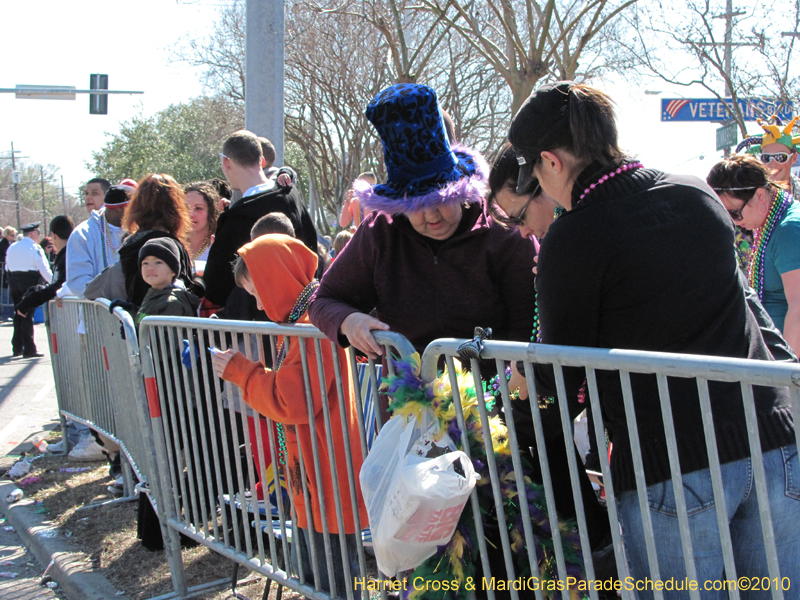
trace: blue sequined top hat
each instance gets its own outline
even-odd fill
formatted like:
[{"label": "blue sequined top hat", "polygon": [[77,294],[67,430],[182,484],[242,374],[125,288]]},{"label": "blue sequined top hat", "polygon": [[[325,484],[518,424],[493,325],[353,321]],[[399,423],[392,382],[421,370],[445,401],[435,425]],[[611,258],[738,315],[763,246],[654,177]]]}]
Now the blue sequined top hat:
[{"label": "blue sequined top hat", "polygon": [[397,84],[383,90],[367,106],[366,115],[378,132],[384,147],[384,158],[387,171],[387,183],[373,186],[359,179],[354,184],[356,196],[364,208],[393,214],[413,212],[452,202],[480,202],[484,195],[488,170],[487,162],[476,152],[459,144],[451,147],[447,138],[435,91],[427,86],[412,84]]}]

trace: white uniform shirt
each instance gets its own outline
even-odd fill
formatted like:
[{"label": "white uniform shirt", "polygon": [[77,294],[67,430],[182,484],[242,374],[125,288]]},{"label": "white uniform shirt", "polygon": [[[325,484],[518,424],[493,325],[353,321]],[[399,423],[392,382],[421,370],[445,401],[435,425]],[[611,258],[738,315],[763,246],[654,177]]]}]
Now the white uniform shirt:
[{"label": "white uniform shirt", "polygon": [[48,284],[52,282],[52,272],[49,263],[41,246],[30,237],[24,237],[23,239],[11,245],[8,249],[6,257],[5,267],[7,271],[12,272],[38,271]]}]

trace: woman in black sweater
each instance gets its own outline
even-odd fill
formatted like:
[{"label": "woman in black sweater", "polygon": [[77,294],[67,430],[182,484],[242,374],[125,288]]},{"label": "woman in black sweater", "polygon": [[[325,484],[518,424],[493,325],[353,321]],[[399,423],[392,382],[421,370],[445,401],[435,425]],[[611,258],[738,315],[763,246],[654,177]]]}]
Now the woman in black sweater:
[{"label": "woman in black sweater", "polygon": [[[537,282],[541,342],[549,344],[642,350],[772,360],[754,315],[749,308],[733,249],[734,231],[730,216],[709,187],[698,178],[661,173],[626,157],[618,147],[612,100],[596,89],[569,81],[540,87],[519,109],[508,134],[520,164],[518,193],[538,184],[568,212],[552,224],[540,249]],[[748,440],[740,385],[710,382],[711,402],[738,575],[767,575],[756,495],[752,490]],[[755,402],[782,576],[800,578],[800,472],[788,390],[754,387]],[[696,381],[670,378],[669,387],[699,583],[722,578],[724,568]],[[660,579],[686,576],[658,392],[655,376],[631,375],[631,379],[652,521],[658,547]],[[611,468],[632,576],[639,580],[650,575],[641,524],[632,457],[619,373],[597,372],[605,425],[613,445]],[[585,377],[584,369],[564,369],[568,401],[573,416],[587,406],[576,401]],[[540,366],[536,370],[539,395],[556,395],[552,369]]]}]

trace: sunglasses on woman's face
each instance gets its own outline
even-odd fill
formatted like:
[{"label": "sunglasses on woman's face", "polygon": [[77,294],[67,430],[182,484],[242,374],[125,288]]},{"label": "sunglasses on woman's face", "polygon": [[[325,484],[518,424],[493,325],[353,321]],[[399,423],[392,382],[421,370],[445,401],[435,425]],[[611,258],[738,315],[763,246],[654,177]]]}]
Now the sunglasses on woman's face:
[{"label": "sunglasses on woman's face", "polygon": [[763,164],[767,164],[773,161],[777,162],[779,164],[785,164],[789,159],[791,155],[790,153],[780,152],[782,153],[763,153],[760,155],[760,159]]},{"label": "sunglasses on woman's face", "polygon": [[525,223],[525,216],[528,208],[534,197],[536,197],[539,193],[540,187],[538,184],[537,186],[524,205],[519,213],[513,216],[500,214],[496,214],[494,215],[497,221],[507,225],[513,225],[521,228]]},{"label": "sunglasses on woman's face", "polygon": [[745,207],[749,202],[749,200],[744,202],[744,203],[740,208],[733,210],[729,210],[727,211],[731,217],[735,222],[739,222],[743,220],[743,216],[742,212]]},{"label": "sunglasses on woman's face", "polygon": [[743,221],[743,216],[742,212],[744,208],[755,196],[756,187],[729,187],[727,188],[712,188],[719,196],[734,191],[745,191],[754,190],[753,194],[749,199],[745,200],[741,207],[737,209],[727,211],[731,217],[736,222]]}]

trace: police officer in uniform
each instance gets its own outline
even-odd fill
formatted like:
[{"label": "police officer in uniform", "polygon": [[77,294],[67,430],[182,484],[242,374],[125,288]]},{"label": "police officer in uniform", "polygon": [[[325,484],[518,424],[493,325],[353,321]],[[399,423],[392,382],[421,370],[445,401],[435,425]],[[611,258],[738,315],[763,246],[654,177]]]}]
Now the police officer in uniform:
[{"label": "police officer in uniform", "polygon": [[[20,227],[24,236],[22,240],[13,244],[8,248],[5,267],[8,272],[9,283],[12,301],[15,307],[21,300],[28,289],[40,283],[43,279],[49,284],[52,280],[52,274],[49,263],[39,243],[40,239],[39,222]],[[26,358],[40,357],[44,355],[38,353],[34,342],[33,311],[23,314],[15,308],[15,312],[13,321],[14,331],[12,340],[13,356],[22,356]]]}]

